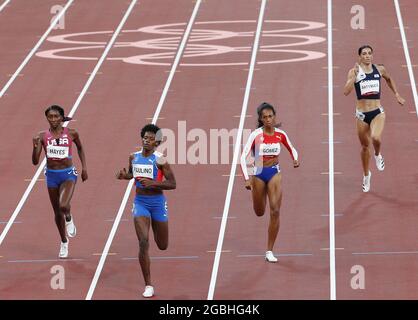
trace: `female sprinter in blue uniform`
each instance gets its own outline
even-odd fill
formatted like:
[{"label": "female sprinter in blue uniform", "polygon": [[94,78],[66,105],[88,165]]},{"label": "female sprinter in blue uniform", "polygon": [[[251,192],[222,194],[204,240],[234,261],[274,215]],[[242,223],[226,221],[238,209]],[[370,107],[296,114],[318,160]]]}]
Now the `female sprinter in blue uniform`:
[{"label": "female sprinter in blue uniform", "polygon": [[376,165],[379,171],[383,171],[385,166],[383,157],[380,151],[381,147],[381,139],[385,122],[385,115],[384,110],[380,102],[381,88],[381,78],[383,77],[391,90],[395,95],[397,100],[400,105],[404,105],[405,101],[398,92],[394,81],[384,66],[372,64],[373,54],[373,48],[367,44],[358,49],[359,61],[348,73],[347,81],[344,88],[344,96],[350,94],[353,88],[355,88],[357,97],[356,105],[357,131],[361,146],[361,158],[363,170],[363,178],[362,189],[364,193],[370,191],[370,183],[371,173],[369,169],[370,151],[369,152],[370,139],[373,145]]},{"label": "female sprinter in blue uniform", "polygon": [[57,105],[53,105],[46,109],[45,114],[50,126],[48,130],[41,132],[33,138],[33,144],[32,161],[33,165],[38,165],[41,152],[43,147],[47,160],[47,164],[45,170],[46,180],[49,196],[55,215],[55,220],[61,239],[59,258],[68,258],[68,240],[66,233],[70,237],[76,236],[76,229],[70,211],[70,202],[74,191],[77,178],[77,171],[72,162],[72,145],[75,144],[82,164],[82,173],[81,177],[83,182],[88,179],[85,155],[80,139],[79,135],[76,130],[63,127],[63,122],[70,121],[72,118],[65,117],[63,108]]},{"label": "female sprinter in blue uniform", "polygon": [[143,293],[144,297],[149,298],[154,295],[154,288],[151,282],[149,248],[149,230],[151,224],[154,234],[154,238],[157,245],[160,250],[166,250],[168,246],[168,215],[166,198],[163,194],[163,190],[171,190],[176,188],[176,180],[169,164],[160,152],[155,151],[161,140],[161,130],[155,125],[149,124],[141,129],[142,146],[141,150],[130,155],[129,160],[129,167],[128,171],[124,168],[117,173],[117,178],[130,180],[134,177],[136,186],[136,194],[132,210],[135,228],[139,244],[139,261],[145,282],[145,289]]},{"label": "female sprinter in blue uniform", "polygon": [[[279,231],[280,223],[280,209],[282,200],[281,175],[278,158],[280,151],[280,144],[283,144],[290,153],[292,158],[294,168],[299,167],[298,154],[296,150],[292,145],[286,133],[276,127],[276,116],[275,108],[267,103],[263,103],[257,108],[258,118],[258,128],[252,132],[248,140],[245,145],[241,158],[241,167],[245,181],[245,187],[252,191],[253,205],[254,210],[257,216],[263,216],[265,211],[266,203],[266,198],[268,195],[270,210],[270,220],[268,230],[268,235],[267,250],[265,256],[266,261],[271,262],[277,262],[277,258],[273,254],[273,247]],[[250,178],[247,168],[247,158],[251,152],[255,159],[255,164]]]}]

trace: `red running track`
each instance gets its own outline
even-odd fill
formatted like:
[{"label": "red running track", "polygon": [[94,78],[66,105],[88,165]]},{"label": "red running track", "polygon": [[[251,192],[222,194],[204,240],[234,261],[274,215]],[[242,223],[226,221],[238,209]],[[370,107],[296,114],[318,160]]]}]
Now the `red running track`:
[{"label": "red running track", "polygon": [[[356,2],[333,1],[334,101],[335,169],[339,173],[335,177],[336,234],[337,253],[337,299],[406,298],[416,300],[414,224],[417,205],[412,191],[418,179],[409,160],[416,159],[416,117],[399,31],[392,1],[379,2],[370,0],[365,4],[367,29],[355,32],[349,26],[350,9]],[[330,282],[328,220],[328,128],[327,57],[297,63],[259,64],[276,56],[259,48],[245,126],[248,130],[255,127],[254,107],[265,100],[277,105],[280,119],[301,156],[302,166],[297,170],[292,168],[289,155],[282,154],[284,199],[281,216],[282,225],[276,247],[280,262],[275,265],[263,262],[268,217],[257,218],[252,211],[250,195],[243,187],[242,176],[235,177],[214,299],[330,299]],[[139,129],[152,118],[168,76],[175,50],[165,60],[166,66],[138,65],[111,59],[155,52],[148,49],[114,46],[100,69],[70,124],[79,131],[87,152],[90,179],[84,184],[78,183],[72,204],[79,234],[70,242],[70,260],[57,262],[58,238],[44,182],[38,181],[0,248],[0,295],[1,299],[84,299],[87,293],[127,184],[114,179],[114,172],[127,164],[128,154],[138,148]],[[239,11],[236,3],[212,0],[202,2],[187,47],[173,80],[157,124],[178,133],[178,121],[185,121],[187,129],[234,129],[238,126],[260,1],[251,0],[239,1]],[[157,299],[206,299],[229,177],[230,164],[208,164],[188,165],[175,163],[174,167],[179,189],[167,193],[170,215],[170,247],[165,253],[151,245],[152,273]],[[7,137],[0,156],[2,200],[0,206],[1,231],[17,204],[35,171],[29,161],[32,135],[46,127],[43,111],[47,105],[58,102],[70,110],[98,60],[58,60],[33,57],[0,101],[0,132]],[[345,97],[341,94],[347,71],[354,63],[356,49],[362,42],[370,42],[376,49],[376,61],[385,63],[397,82],[399,89],[408,102],[404,109],[396,106],[389,90],[384,89],[382,101],[388,113],[383,149],[387,165],[384,174],[373,171],[372,192],[364,196],[360,189],[361,176],[358,144],[354,129],[354,97]],[[132,191],[92,299],[138,299],[144,285],[136,257],[138,249],[130,214]],[[0,44],[11,49],[1,51],[0,78],[2,87],[48,26],[52,1],[30,9],[24,1],[14,0],[0,14]],[[68,52],[73,56],[99,57],[128,7],[130,2],[91,1],[75,2],[66,13],[66,29],[52,31],[51,36],[81,32],[109,31],[83,40],[101,42],[101,48]],[[173,36],[128,32],[144,26],[178,23],[174,45],[178,43],[196,2],[171,0],[162,2],[141,1],[132,12],[116,42],[127,42]],[[313,30],[287,33],[327,38],[327,1],[311,1],[301,4],[289,1],[268,1],[262,31],[271,31],[274,25],[270,20],[302,20],[323,23],[323,27]],[[413,64],[418,62],[416,45],[413,41],[417,28],[413,1],[400,0]],[[239,52],[209,56],[188,57],[198,43],[242,48]],[[198,39],[203,29],[216,30],[247,31],[247,35],[213,41]],[[66,273],[66,290],[52,290],[50,268],[57,264],[63,265]],[[366,273],[366,290],[353,290],[350,286],[352,265],[363,265]],[[327,54],[327,43],[323,41],[307,46],[298,46],[292,49],[310,50]],[[191,63],[219,63],[243,61],[246,65],[230,66],[190,66]],[[284,43],[287,39],[262,36],[261,46]],[[32,16],[16,28],[7,28],[17,15]],[[45,42],[38,51],[69,47],[70,45]],[[280,58],[292,58],[290,54],[281,53]],[[224,21],[213,26],[207,21]],[[248,22],[226,23],[241,20]],[[390,36],[393,41],[383,41]]]},{"label": "red running track", "polygon": [[[335,146],[335,166],[342,174],[336,177],[335,192],[336,212],[341,214],[336,221],[336,246],[341,249],[336,253],[337,271],[337,299],[417,299],[418,279],[415,271],[417,267],[417,251],[416,232],[418,203],[416,196],[417,175],[415,165],[418,154],[416,136],[418,121],[415,109],[410,82],[408,75],[395,8],[392,1],[368,1],[364,5],[366,12],[366,29],[353,31],[343,16],[357,2],[351,1],[336,1],[334,7],[334,28],[334,65],[338,67],[335,71],[335,83],[340,85],[334,92],[335,110],[342,115],[335,117],[335,139],[343,142]],[[384,83],[382,95],[382,104],[387,114],[385,130],[383,136],[382,153],[385,157],[385,172],[378,172],[373,161],[371,164],[372,177],[370,193],[366,194],[360,193],[362,177],[359,145],[355,130],[354,109],[354,95],[343,97],[342,90],[348,71],[355,63],[357,48],[364,43],[370,43],[375,50],[374,57],[375,63],[383,63],[397,83],[398,90],[406,100],[405,107],[400,107],[392,93]],[[357,265],[363,266],[365,274],[365,289],[351,289],[352,267]],[[417,11],[407,9],[411,7],[412,1],[400,1],[405,27],[417,20]],[[416,40],[408,37],[412,53],[416,52]]]}]

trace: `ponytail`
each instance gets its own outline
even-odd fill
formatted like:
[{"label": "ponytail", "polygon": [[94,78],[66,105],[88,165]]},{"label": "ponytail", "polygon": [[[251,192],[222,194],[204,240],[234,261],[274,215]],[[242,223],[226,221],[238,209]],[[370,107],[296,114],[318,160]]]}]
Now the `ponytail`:
[{"label": "ponytail", "polygon": [[73,118],[72,117],[64,116],[62,121],[64,122],[71,121]]}]

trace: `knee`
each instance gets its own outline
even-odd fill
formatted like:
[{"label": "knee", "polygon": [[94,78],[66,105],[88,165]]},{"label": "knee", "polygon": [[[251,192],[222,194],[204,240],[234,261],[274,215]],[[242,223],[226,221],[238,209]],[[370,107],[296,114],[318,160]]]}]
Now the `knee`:
[{"label": "knee", "polygon": [[364,152],[362,153],[369,152],[369,146],[368,142],[367,144],[363,144],[362,142],[361,151]]},{"label": "knee", "polygon": [[254,207],[254,211],[257,216],[263,216],[265,212],[263,209],[257,208]]},{"label": "knee", "polygon": [[270,213],[271,218],[274,219],[279,219],[280,215],[280,210],[277,206],[277,208],[275,207],[273,208],[271,208]]},{"label": "knee", "polygon": [[142,238],[144,239],[139,240],[139,246],[140,252],[143,252],[148,250],[149,246],[149,240],[146,238]]},{"label": "knee", "polygon": [[375,144],[380,144],[381,142],[381,138],[378,136],[373,136],[372,134],[371,140],[372,138],[372,143]]},{"label": "knee", "polygon": [[61,214],[67,214],[69,213],[69,209],[70,209],[69,205],[60,205],[60,210]]},{"label": "knee", "polygon": [[157,245],[160,251],[161,250],[167,250],[168,246],[168,243],[157,243]]}]

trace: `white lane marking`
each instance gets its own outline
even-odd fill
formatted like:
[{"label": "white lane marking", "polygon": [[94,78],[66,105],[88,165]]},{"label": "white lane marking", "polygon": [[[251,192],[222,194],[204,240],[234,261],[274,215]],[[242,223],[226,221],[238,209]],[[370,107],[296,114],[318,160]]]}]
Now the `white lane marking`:
[{"label": "white lane marking", "polygon": [[[219,234],[216,251],[212,272],[207,299],[209,300],[213,300],[219,266],[225,232],[230,204],[236,169],[238,162],[240,148],[240,144],[238,142],[234,149],[234,154],[230,174],[227,191]],[[251,87],[254,70],[259,43],[265,9],[266,4],[266,0],[262,0],[255,37],[248,76],[246,88],[244,96],[241,114],[236,141],[241,141],[245,119]]]},{"label": "white lane marking", "polygon": [[[134,184],[134,179],[131,179],[129,182],[113,225],[104,249],[95,273],[94,277],[92,281],[87,295],[85,300],[91,300],[106,259],[107,255],[105,253],[109,252],[110,247],[117,230],[120,221],[127,203],[131,190]],[[168,78],[161,96],[157,107],[153,117],[152,123],[155,124],[158,118],[167,95],[170,86],[181,57],[185,47],[188,39],[201,2],[201,0],[197,0],[195,5],[194,10],[189,21],[178,50],[174,61]]]},{"label": "white lane marking", "polygon": [[398,0],[394,0],[394,3],[396,11],[399,27],[400,32],[402,40],[405,57],[406,63],[408,67],[408,72],[410,80],[410,83],[412,90],[415,106],[417,113],[417,117],[418,115],[418,97],[416,84],[412,67],[411,59],[410,58],[408,46],[404,29],[403,21],[400,9]]},{"label": "white lane marking", "polygon": [[333,61],[332,34],[332,0],[328,0],[327,10],[328,42],[328,109],[329,141],[329,218],[329,228],[330,248],[329,252],[330,276],[330,300],[336,300],[336,281],[335,258],[335,214],[334,191],[334,156],[333,115],[334,111],[333,110],[333,67],[332,69]]},{"label": "white lane marking", "polygon": [[[46,158],[44,157],[36,172],[31,181],[24,194],[20,200],[10,219],[8,223],[2,232],[0,236],[0,247],[3,242],[6,236],[14,221],[20,212],[30,193],[44,168],[46,164]],[[72,117],[78,108],[80,103],[87,91],[96,74],[107,55],[123,25],[122,23],[121,23],[111,39],[107,45],[101,57],[95,67],[92,73],[84,86],[84,87],[77,100],[73,106],[68,116]],[[63,126],[67,126],[69,122],[65,122]],[[66,10],[63,9],[62,12]],[[136,2],[137,0],[132,1]],[[124,24],[124,20],[122,21]],[[127,16],[124,17],[127,18]],[[54,23],[51,24],[54,25]]]},{"label": "white lane marking", "polygon": [[418,251],[391,251],[387,252],[381,251],[383,252],[355,252],[351,254],[356,255],[391,255],[408,254],[418,254]]},{"label": "white lane marking", "polygon": [[0,12],[8,5],[11,0],[6,0],[0,7]]},{"label": "white lane marking", "polygon": [[69,0],[67,4],[65,6],[55,18],[52,22],[49,27],[30,52],[26,57],[19,67],[0,92],[0,99],[4,94],[29,61],[53,29],[59,20],[65,13],[68,8],[73,2],[75,0]]}]

